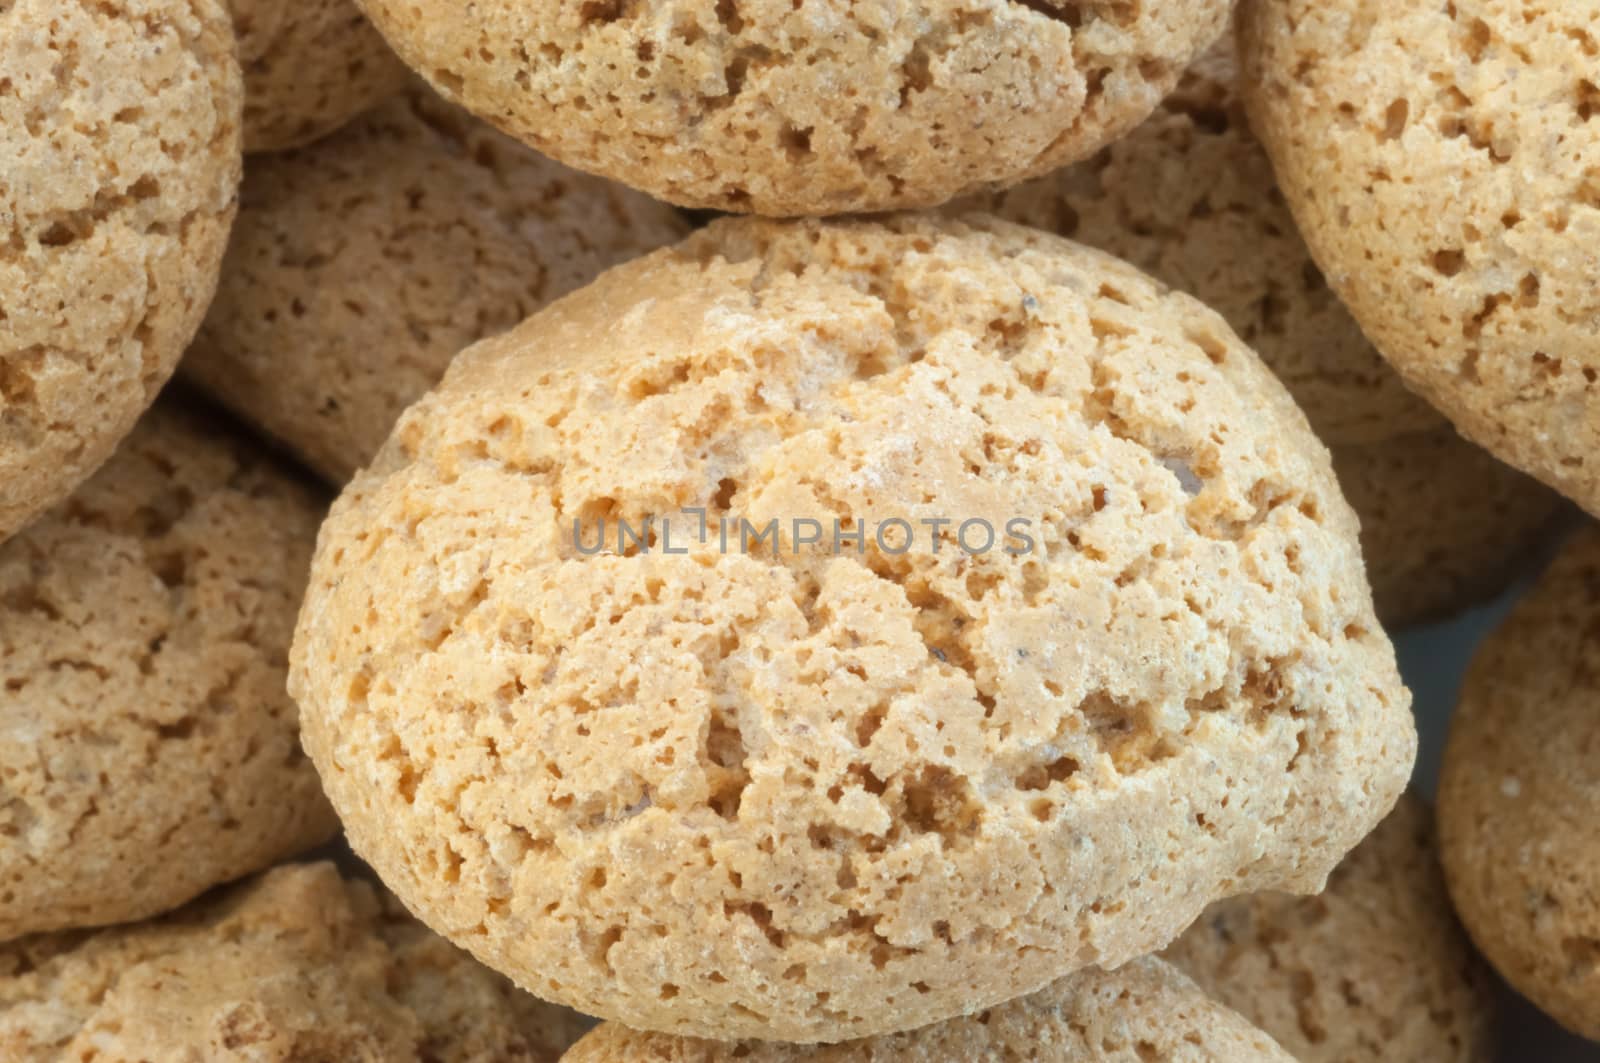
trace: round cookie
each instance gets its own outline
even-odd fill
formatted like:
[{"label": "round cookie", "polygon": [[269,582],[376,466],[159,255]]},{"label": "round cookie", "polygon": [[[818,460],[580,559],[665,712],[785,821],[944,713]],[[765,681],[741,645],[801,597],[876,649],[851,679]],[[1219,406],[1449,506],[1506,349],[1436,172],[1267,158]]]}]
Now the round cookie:
[{"label": "round cookie", "polygon": [[131,0],[116,5],[79,0],[11,0],[0,7],[0,153],[6,168],[0,184],[0,540],[64,497],[108,457],[168,377],[197,327],[214,290],[240,183],[240,75],[227,16],[216,0]]},{"label": "round cookie", "polygon": [[[1013,999],[1090,964],[1113,966],[1167,943],[1213,899],[1261,888],[1312,890],[1393,803],[1409,771],[1415,743],[1406,695],[1364,585],[1355,528],[1322,449],[1283,388],[1214,313],[1104,254],[994,219],[901,218],[844,224],[719,221],[672,249],[629,263],[456,359],[441,386],[409,410],[374,464],[348,487],[324,527],[290,668],[307,744],[354,846],[422,919],[537,994],[642,1029],[728,1039],[839,1040],[913,1028]],[[842,534],[813,546],[806,518]],[[651,542],[618,544],[620,520]],[[718,520],[740,521],[721,547]]]},{"label": "round cookie", "polygon": [[1564,505],[1553,491],[1502,463],[1446,427],[1361,446],[1333,447],[1333,464],[1345,495],[1360,519],[1363,554],[1379,618],[1391,628],[1437,619],[1496,595],[1526,566],[1531,548],[1552,528]]},{"label": "round cookie", "polygon": [[587,282],[605,268],[683,236],[687,227],[676,211],[611,183],[575,173],[502,136],[417,86],[307,150],[254,159],[243,187],[240,211],[216,300],[182,367],[187,376],[292,449],[331,482],[342,484],[374,456],[402,410],[437,382],[454,354],[477,340],[515,325],[548,302]]},{"label": "round cookie", "polygon": [[331,863],[280,867],[249,882],[212,894],[158,921],[97,931],[36,936],[0,946],[0,1054],[13,1063],[47,1063],[67,1059],[114,1063],[203,1059],[215,1063],[273,1060],[379,1060],[396,1063],[554,1063],[587,1025],[579,1016],[522,993],[411,919],[397,901],[359,880],[344,881]]},{"label": "round cookie", "polygon": [[0,548],[0,839],[0,940],[40,931],[135,920],[174,908],[215,884],[250,872],[329,838],[338,827],[298,742],[296,709],[284,690],[287,651],[321,512],[319,500],[300,483],[217,428],[163,400],[142,420],[109,463],[69,499]]},{"label": "round cookie", "polygon": [[1324,282],[1278,189],[1268,157],[1249,130],[1236,90],[1237,62],[1231,34],[1186,71],[1177,88],[1142,126],[1086,161],[977,203],[1010,220],[1056,232],[1112,253],[1191,294],[1221,314],[1288,387],[1321,439],[1331,446],[1368,443],[1444,424],[1442,416],[1403,385]]},{"label": "round cookie", "polygon": [[991,185],[1013,183],[1084,157],[1138,124],[1174,85],[1184,67],[1226,28],[1230,0],[1170,0],[1147,4],[1106,3],[1101,0],[925,0],[898,4],[820,3],[797,5],[788,0],[666,0],[642,5],[613,0],[481,0],[464,8],[454,0],[358,0],[400,55],[447,96],[559,161],[621,181],[679,205],[772,215],[808,215],[932,206]]},{"label": "round cookie", "polygon": [[1510,464],[1532,474],[1596,513],[1600,505],[1600,248],[1600,0],[1551,4],[1520,0],[1449,4],[1428,0],[1331,4],[1318,0],[1246,0],[1240,22],[1252,123],[1272,157],[1286,198],[1330,283],[1386,358],[1466,435]]},{"label": "round cookie", "polygon": [[1600,616],[1600,533],[1589,527],[1568,544],[1536,586],[1479,648],[1467,673],[1444,752],[1438,796],[1441,855],[1450,891],[1462,920],[1479,949],[1517,990],[1569,1029],[1592,1039],[1600,1038],[1600,843],[1600,764],[1593,755],[1600,736],[1600,645],[1594,634]]},{"label": "round cookie", "polygon": [[1421,800],[1407,794],[1377,829],[1333,872],[1322,895],[1300,898],[1277,893],[1258,894],[1217,903],[1161,955],[1195,980],[1204,991],[1268,1033],[1301,1063],[1381,1063],[1385,1060],[1429,1060],[1438,1063],[1487,1063],[1494,1058],[1494,1002],[1487,978],[1456,921],[1438,864],[1431,812]]},{"label": "round cookie", "polygon": [[827,1046],[808,1046],[761,1042],[718,1042],[633,1031],[614,1023],[600,1026],[571,1049],[562,1063],[851,1063],[940,1063],[988,1060],[1048,1060],[1052,1063],[1134,1063],[1157,1059],[1173,1063],[1210,1061],[1290,1063],[1290,1057],[1260,1030],[1210,998],[1174,968],[1154,958],[1142,958],[1111,973],[1092,968],[1067,977],[1034,994],[967,1016],[910,1032]]},{"label": "round cookie", "polygon": [[381,36],[351,0],[227,0],[233,17],[244,74],[244,149],[248,152],[273,152],[300,146],[323,137],[404,87],[408,71]]}]

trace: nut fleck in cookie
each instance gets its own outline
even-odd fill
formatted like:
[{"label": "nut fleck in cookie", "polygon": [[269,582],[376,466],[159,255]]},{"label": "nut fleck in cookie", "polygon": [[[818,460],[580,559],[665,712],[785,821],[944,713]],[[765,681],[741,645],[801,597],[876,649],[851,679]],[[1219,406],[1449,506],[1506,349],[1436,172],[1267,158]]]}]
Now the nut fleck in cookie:
[{"label": "nut fleck in cookie", "polygon": [[303,145],[323,137],[402,88],[407,78],[407,69],[351,0],[226,0],[232,12],[245,79],[244,148],[251,152],[276,151]]},{"label": "nut fleck in cookie", "polygon": [[1382,353],[1468,437],[1594,511],[1600,510],[1600,145],[1600,0],[1489,0],[1457,4],[1426,0],[1332,4],[1317,0],[1247,0],[1240,15],[1252,124],[1273,158],[1285,196],[1329,281]]},{"label": "nut fleck in cookie", "polygon": [[1421,801],[1408,795],[1370,836],[1334,872],[1321,896],[1302,898],[1267,892],[1214,904],[1163,956],[1197,981],[1204,990],[1270,1034],[1301,1063],[1381,1063],[1386,1060],[1432,1060],[1441,1063],[1484,1063],[1493,1058],[1493,999],[1487,980],[1454,916],[1438,864],[1431,813]]},{"label": "nut fleck in cookie", "polygon": [[779,215],[818,214],[935,205],[965,193],[1034,176],[1085,156],[1135,126],[1175,84],[1184,66],[1225,30],[1230,0],[1164,0],[1160,3],[1115,4],[1089,0],[919,0],[915,3],[794,3],[790,0],[547,0],[538,4],[518,0],[359,0],[402,57],[449,97],[562,162],[625,182],[680,205]]},{"label": "nut fleck in cookie", "polygon": [[1441,854],[1450,890],[1464,924],[1481,951],[1513,986],[1570,1030],[1600,1039],[1600,825],[1600,762],[1594,758],[1600,735],[1600,533],[1588,528],[1568,544],[1534,589],[1477,651],[1467,674],[1444,753],[1438,796]]},{"label": "nut fleck in cookie", "polygon": [[436,383],[456,352],[485,336],[504,330],[614,264],[680,238],[687,228],[676,210],[606,181],[573,172],[502,136],[417,86],[310,149],[253,159],[244,184],[241,209],[216,300],[183,366],[186,374],[241,414],[285,442],[324,476],[341,485],[376,453],[402,410]]},{"label": "nut fleck in cookie", "polygon": [[1563,506],[1559,496],[1536,481],[1503,464],[1447,427],[1360,446],[1333,447],[1333,463],[1344,493],[1360,519],[1363,554],[1379,617],[1391,628],[1436,619],[1493,596],[1505,587],[1524,565],[1531,549],[1552,527]]},{"label": "nut fleck in cookie", "polygon": [[676,247],[623,266],[455,361],[441,386],[409,410],[371,469],[354,480],[325,525],[290,669],[309,748],[354,845],[421,918],[536,993],[637,1028],[730,1039],[839,1040],[913,1028],[1004,1002],[1090,964],[1113,966],[1165,944],[1214,899],[1261,888],[1312,890],[1398,797],[1415,751],[1408,699],[1365,590],[1354,525],[1322,449],[1282,386],[1212,311],[1110,257],[1019,225],[906,217],[847,224],[720,221]]},{"label": "nut fleck in cookie", "polygon": [[13,1063],[50,1063],[66,1059],[119,1063],[151,1061],[380,1060],[389,1063],[553,1063],[586,1026],[581,1017],[522,993],[410,918],[393,898],[361,881],[344,881],[330,863],[281,867],[249,882],[210,895],[158,921],[97,931],[35,936],[0,947],[0,1054]]},{"label": "nut fleck in cookie", "polygon": [[1175,91],[1141,127],[1087,161],[979,202],[1005,218],[1053,231],[1105,250],[1196,296],[1219,313],[1285,383],[1324,442],[1331,445],[1367,443],[1443,424],[1443,417],[1403,385],[1324,282],[1277,187],[1267,155],[1249,131],[1236,90],[1236,58],[1231,35],[1188,70]]},{"label": "nut fleck in cookie", "polygon": [[0,548],[0,872],[0,937],[138,919],[170,909],[218,884],[329,838],[337,825],[298,742],[296,710],[284,690],[286,655],[322,509],[315,494],[222,431],[164,401],[148,414],[105,467],[64,502]]},{"label": "nut fleck in cookie", "polygon": [[1013,1060],[1058,1063],[1134,1063],[1156,1059],[1175,1063],[1208,1061],[1289,1063],[1290,1057],[1265,1034],[1205,994],[1172,966],[1146,957],[1110,973],[1091,968],[1061,980],[1036,993],[965,1017],[910,1032],[826,1046],[710,1041],[634,1031],[614,1023],[601,1026],[574,1046],[562,1063],[853,1063],[948,1063],[952,1061]]},{"label": "nut fleck in cookie", "polygon": [[216,0],[131,0],[116,4],[71,0],[14,0],[0,5],[0,321],[0,540],[65,496],[108,457],[170,374],[199,324],[213,292],[235,206],[240,173],[240,75],[227,16]]}]

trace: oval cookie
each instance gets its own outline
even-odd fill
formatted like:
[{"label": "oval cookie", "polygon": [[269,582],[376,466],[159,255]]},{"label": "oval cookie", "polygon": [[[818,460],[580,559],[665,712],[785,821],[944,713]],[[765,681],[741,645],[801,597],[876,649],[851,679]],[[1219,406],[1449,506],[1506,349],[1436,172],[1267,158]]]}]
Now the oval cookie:
[{"label": "oval cookie", "polygon": [[1282,387],[1215,314],[1109,257],[1018,225],[907,217],[849,224],[720,221],[675,248],[625,265],[456,360],[442,385],[408,412],[372,468],[352,482],[326,525],[293,655],[292,682],[312,754],[355,847],[425,921],[540,995],[640,1028],[730,1039],[839,1040],[913,1028],[1015,998],[1089,964],[1115,965],[1167,943],[1212,899],[1260,888],[1312,889],[1391,804],[1409,771],[1415,741],[1405,692],[1363,586],[1354,519],[1308,426]]}]

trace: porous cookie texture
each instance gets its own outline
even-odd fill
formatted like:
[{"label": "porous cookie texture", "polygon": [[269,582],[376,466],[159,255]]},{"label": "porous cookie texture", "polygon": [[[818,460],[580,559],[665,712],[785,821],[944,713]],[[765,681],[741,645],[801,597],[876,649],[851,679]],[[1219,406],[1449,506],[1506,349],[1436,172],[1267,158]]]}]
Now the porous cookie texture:
[{"label": "porous cookie texture", "polygon": [[1133,1063],[1157,1059],[1170,1062],[1289,1063],[1290,1057],[1260,1030],[1210,998],[1174,968],[1153,958],[1134,960],[1113,973],[1090,968],[1063,979],[1034,994],[972,1015],[910,1032],[823,1047],[759,1042],[718,1042],[634,1031],[616,1024],[604,1024],[579,1042],[564,1058],[564,1063],[777,1063],[948,1063],[952,1061],[1008,1060],[1017,1063]]},{"label": "porous cookie texture", "polygon": [[325,136],[364,111],[399,91],[407,81],[407,69],[351,0],[225,0],[232,13],[245,80],[244,149],[251,152],[277,151],[300,146]]},{"label": "porous cookie texture", "polygon": [[1438,862],[1431,811],[1420,799],[1407,795],[1381,825],[1337,867],[1322,895],[1303,898],[1268,892],[1218,903],[1162,954],[1212,996],[1267,1032],[1300,1063],[1380,1063],[1387,1060],[1429,1060],[1438,1063],[1486,1063],[1494,1057],[1494,1003],[1487,979],[1454,916]]},{"label": "porous cookie texture", "polygon": [[577,1015],[522,993],[408,916],[396,900],[362,881],[342,879],[331,863],[283,866],[249,882],[206,897],[158,921],[97,931],[35,936],[0,947],[0,1051],[12,1063],[194,1061],[269,1063],[372,1060],[387,1063],[553,1063],[587,1025]]},{"label": "porous cookie texture", "polygon": [[[324,528],[291,664],[309,747],[354,845],[420,917],[535,993],[637,1028],[727,1039],[838,1040],[912,1028],[1007,1001],[1090,964],[1113,966],[1165,944],[1215,898],[1268,887],[1311,891],[1396,799],[1415,752],[1408,700],[1364,586],[1353,518],[1298,408],[1217,315],[1109,257],[1018,225],[899,217],[876,224],[718,222],[676,247],[624,266],[456,360],[440,387],[408,411],[373,467],[348,487]],[[655,549],[616,540],[654,517]]]},{"label": "porous cookie texture", "polygon": [[207,422],[164,401],[149,413],[106,466],[69,499],[0,548],[0,876],[0,941],[33,932],[133,920],[174,908],[209,888],[329,838],[337,825],[297,740],[297,711],[284,690],[287,651],[321,512],[320,500],[299,483]]},{"label": "porous cookie texture", "polygon": [[1176,89],[1145,123],[1089,160],[976,203],[1006,218],[1053,231],[1107,251],[1192,294],[1217,311],[1284,382],[1324,441],[1331,445],[1368,443],[1443,424],[1443,416],[1404,386],[1326,284],[1297,229],[1273,175],[1270,160],[1248,129],[1237,87],[1237,59],[1231,34],[1187,70]]},{"label": "porous cookie texture", "polygon": [[820,214],[934,205],[996,183],[1011,183],[1084,157],[1137,124],[1175,84],[1182,69],[1226,27],[1232,0],[1176,0],[1132,4],[1099,0],[929,0],[891,4],[828,2],[797,5],[788,0],[665,0],[644,4],[612,0],[484,0],[464,7],[453,0],[359,0],[397,51],[441,91],[529,144],[571,165],[622,181],[680,205],[776,215]]},{"label": "porous cookie texture", "polygon": [[74,0],[12,0],[0,5],[0,249],[0,540],[65,496],[108,457],[170,375],[212,296],[236,202],[240,171],[240,75],[227,16],[216,0],[134,0],[113,4]]},{"label": "porous cookie texture", "polygon": [[316,146],[252,162],[217,298],[183,366],[185,375],[290,447],[328,479],[341,484],[374,456],[402,410],[438,381],[452,357],[474,341],[516,325],[544,304],[586,283],[605,268],[682,237],[687,226],[675,210],[609,182],[583,175],[536,155],[417,86]]},{"label": "porous cookie texture", "polygon": [[1470,4],[1415,0],[1368,0],[1336,5],[1314,0],[1247,0],[1240,15],[1252,124],[1272,156],[1284,194],[1330,283],[1383,354],[1467,436],[1596,512],[1600,505],[1600,234],[1600,0],[1484,0]]},{"label": "porous cookie texture", "polygon": [[1438,794],[1441,855],[1452,897],[1466,927],[1481,951],[1513,986],[1566,1027],[1592,1039],[1600,1037],[1600,829],[1600,765],[1592,754],[1600,740],[1600,603],[1600,533],[1588,528],[1567,545],[1535,588],[1482,645],[1469,668],[1445,748]]},{"label": "porous cookie texture", "polygon": [[1360,519],[1363,554],[1379,618],[1391,628],[1437,619],[1496,595],[1527,565],[1535,547],[1551,532],[1565,507],[1555,492],[1504,464],[1447,427],[1360,446],[1333,447],[1333,463],[1343,491]]}]

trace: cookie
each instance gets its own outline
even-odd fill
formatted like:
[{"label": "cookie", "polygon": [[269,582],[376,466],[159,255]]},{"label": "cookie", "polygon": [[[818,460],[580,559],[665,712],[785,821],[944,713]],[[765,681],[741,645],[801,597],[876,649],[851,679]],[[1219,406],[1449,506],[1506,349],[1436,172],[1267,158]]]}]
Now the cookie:
[{"label": "cookie", "polygon": [[1415,753],[1408,699],[1364,587],[1354,525],[1321,447],[1281,386],[1214,313],[1113,259],[1056,237],[998,221],[904,217],[844,224],[720,221],[673,248],[617,268],[514,329],[458,356],[439,388],[413,407],[325,523],[291,663],[307,744],[352,842],[419,917],[534,993],[637,1028],[725,1039],[842,1040],[917,1027],[1008,1001],[1088,965],[1114,966],[1167,943],[1213,899],[1264,888],[1312,890],[1397,798]]},{"label": "cookie", "polygon": [[400,90],[407,80],[407,69],[351,0],[226,0],[232,12],[245,79],[244,147],[247,152],[274,152],[305,145],[328,134]]},{"label": "cookie", "polygon": [[453,355],[476,340],[511,327],[611,265],[680,238],[687,228],[676,211],[616,185],[570,171],[509,140],[417,86],[310,149],[252,160],[217,298],[183,366],[187,376],[290,448],[328,479],[341,485],[376,453],[401,411],[438,381]]},{"label": "cookie", "polygon": [[0,186],[0,540],[67,495],[109,456],[170,374],[199,324],[213,292],[234,211],[240,174],[240,75],[227,16],[215,0],[131,0],[117,5],[74,0],[12,0],[0,7],[0,156],[6,163]]},{"label": "cookie", "polygon": [[1466,675],[1444,753],[1438,795],[1441,856],[1451,893],[1462,920],[1479,949],[1515,988],[1569,1029],[1592,1039],[1600,1038],[1600,868],[1600,768],[1592,754],[1600,738],[1600,645],[1595,635],[1600,599],[1600,534],[1590,528],[1570,542],[1535,587],[1479,648]]},{"label": "cookie", "polygon": [[1444,424],[1442,416],[1403,385],[1327,286],[1298,231],[1273,176],[1270,159],[1249,131],[1238,94],[1236,54],[1231,34],[1186,72],[1176,89],[1139,128],[1086,161],[1008,191],[965,203],[1099,247],[1190,293],[1221,314],[1288,387],[1321,438],[1330,445],[1364,444]]},{"label": "cookie", "polygon": [[1317,0],[1246,0],[1240,16],[1251,122],[1271,155],[1287,201],[1331,285],[1384,356],[1468,437],[1593,511],[1600,508],[1600,271],[1600,0],[1545,4],[1514,0],[1453,4],[1427,0],[1330,4]]},{"label": "cookie", "polygon": [[257,1061],[264,1060],[379,1060],[392,1063],[553,1063],[586,1026],[579,1016],[521,993],[410,918],[395,900],[360,880],[344,880],[330,863],[283,866],[246,883],[207,896],[161,920],[100,931],[35,936],[0,947],[0,1052],[13,1063],[49,1063],[66,1059],[121,1063],[155,1060]]},{"label": "cookie", "polygon": [[975,1014],[911,1032],[829,1046],[806,1046],[761,1042],[715,1042],[639,1032],[606,1023],[584,1038],[564,1058],[564,1063],[710,1063],[930,1063],[960,1060],[1046,1060],[1062,1063],[1164,1060],[1289,1063],[1290,1057],[1264,1033],[1206,995],[1174,968],[1153,958],[1143,958],[1110,973],[1092,968],[1061,980],[1032,995]]},{"label": "cookie", "polygon": [[918,4],[794,4],[787,0],[668,0],[644,5],[611,0],[484,0],[464,7],[453,0],[358,0],[400,55],[443,93],[553,158],[682,205],[770,215],[807,215],[931,206],[992,185],[1014,183],[1088,155],[1136,125],[1174,85],[1184,67],[1225,29],[1230,0],[1166,0],[1159,4],[1119,4],[1090,0],[919,0]]},{"label": "cookie", "polygon": [[1362,547],[1378,615],[1391,628],[1438,619],[1496,595],[1524,568],[1531,551],[1551,528],[1564,507],[1558,495],[1444,427],[1362,446],[1333,447],[1333,463],[1344,493],[1360,519]]},{"label": "cookie", "polygon": [[1217,903],[1162,955],[1213,997],[1268,1033],[1301,1063],[1381,1063],[1385,1060],[1429,1060],[1438,1063],[1487,1063],[1494,1058],[1493,998],[1488,981],[1454,916],[1438,862],[1432,814],[1422,801],[1408,794],[1374,832],[1334,872],[1321,896],[1299,898],[1277,893],[1258,894]]},{"label": "cookie", "polygon": [[319,496],[221,429],[163,399],[140,423],[109,463],[70,498],[0,548],[0,829],[0,941],[33,932],[134,920],[174,908],[209,888],[329,838],[337,825],[298,742],[295,707],[284,691],[286,656],[321,512]]}]

